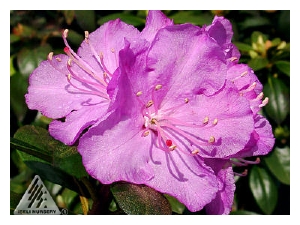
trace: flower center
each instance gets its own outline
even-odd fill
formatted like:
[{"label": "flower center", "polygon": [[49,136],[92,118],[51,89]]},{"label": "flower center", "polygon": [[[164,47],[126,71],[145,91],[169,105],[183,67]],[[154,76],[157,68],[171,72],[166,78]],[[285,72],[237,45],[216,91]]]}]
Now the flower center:
[{"label": "flower center", "polygon": [[[160,107],[155,100],[155,93],[162,88],[162,85],[156,85],[151,95],[152,99],[147,101],[146,103],[142,102],[139,98],[143,93],[140,91],[136,93],[138,100],[142,106],[142,115],[144,119],[143,131],[142,136],[146,137],[150,134],[154,135],[156,143],[155,143],[158,148],[164,151],[170,152],[176,149],[186,154],[194,156],[198,154],[202,150],[204,150],[204,147],[213,145],[216,141],[215,136],[210,136],[207,139],[201,138],[196,135],[191,134],[189,131],[193,128],[197,129],[210,126],[212,127],[218,125],[218,120],[219,119],[215,118],[209,122],[209,117],[207,116],[198,122],[189,122],[176,118],[176,114],[181,110],[185,110],[186,109],[181,109],[184,105],[189,104],[190,100],[187,98],[182,99],[182,102],[177,105],[164,109],[160,108]],[[184,141],[184,143],[188,142],[188,145],[182,144]]]},{"label": "flower center", "polygon": [[[53,62],[53,52],[49,52],[48,59],[53,67],[62,73],[66,75],[68,83],[78,92],[85,94],[89,94],[96,95],[102,98],[109,100],[109,97],[107,93],[107,88],[108,84],[112,77],[112,73],[107,69],[103,60],[104,57],[102,51],[98,55],[89,40],[89,34],[86,30],[85,35],[85,41],[88,45],[92,54],[102,72],[102,76],[86,61],[74,52],[67,42],[68,30],[67,28],[63,33],[62,37],[64,41],[65,45],[64,51],[69,58],[67,62],[67,71],[63,70],[58,66],[54,63],[60,63],[63,61],[58,57],[55,57],[56,62]],[[115,53],[113,49],[112,48],[112,53]]]}]

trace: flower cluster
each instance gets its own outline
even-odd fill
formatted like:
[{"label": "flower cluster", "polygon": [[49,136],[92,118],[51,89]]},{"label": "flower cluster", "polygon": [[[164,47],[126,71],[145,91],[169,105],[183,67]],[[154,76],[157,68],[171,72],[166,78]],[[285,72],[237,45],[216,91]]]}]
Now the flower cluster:
[{"label": "flower cluster", "polygon": [[200,27],[190,24],[175,24],[160,11],[149,11],[144,29],[140,31],[118,19],[106,23],[92,33],[85,32],[85,38],[77,52],[73,51],[67,40],[68,29],[64,31],[62,36],[65,44],[65,54],[55,55],[50,53],[47,60],[43,62],[31,73],[26,101],[29,108],[38,110],[44,115],[53,119],[49,126],[49,131],[52,136],[68,145],[76,144],[83,160],[83,164],[90,175],[104,184],[122,181],[146,185],[176,198],[191,211],[198,211],[204,208],[208,214],[230,214],[235,190],[234,176],[238,174],[233,171],[235,166],[245,166],[252,163],[258,163],[259,159],[250,161],[244,158],[268,154],[274,145],[274,139],[270,124],[258,111],[267,104],[268,98],[263,98],[262,85],[252,70],[245,64],[238,63],[240,55],[239,51],[231,41],[233,34],[231,23],[225,18],[216,16],[210,25]]}]

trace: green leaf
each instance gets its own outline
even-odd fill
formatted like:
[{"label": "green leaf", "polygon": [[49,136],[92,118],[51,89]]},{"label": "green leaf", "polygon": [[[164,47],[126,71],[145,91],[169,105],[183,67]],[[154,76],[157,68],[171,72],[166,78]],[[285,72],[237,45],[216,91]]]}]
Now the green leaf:
[{"label": "green leaf", "polygon": [[15,57],[16,56],[11,56],[10,59],[10,76],[14,75],[16,72],[15,68],[14,67],[13,61]]},{"label": "green leaf", "polygon": [[18,122],[21,122],[24,118],[28,109],[28,108],[25,102],[24,95],[26,94],[28,85],[27,79],[26,79],[18,72],[17,72],[12,76],[10,76],[10,105],[11,109],[14,113],[17,118]]},{"label": "green leaf", "polygon": [[101,25],[109,21],[110,20],[114,20],[118,18],[124,22],[128,24],[130,24],[136,27],[140,26],[144,26],[145,24],[145,19],[131,14],[123,13],[114,13],[106,16],[101,17],[97,22],[97,24]]},{"label": "green leaf", "polygon": [[46,165],[38,164],[34,166],[35,162],[46,163],[58,170],[61,170],[68,174],[77,178],[88,176],[82,164],[81,157],[79,153],[77,152],[76,147],[67,146],[51,137],[46,129],[29,125],[21,127],[15,134],[11,142],[12,146],[20,151],[20,155],[24,162],[31,165],[36,169],[41,166],[44,167],[38,169],[42,169],[49,166]]},{"label": "green leaf", "polygon": [[111,186],[112,193],[115,198],[117,203],[122,209],[126,214],[141,215],[165,215],[172,214],[171,206],[166,198],[160,193],[151,188],[144,185],[138,185],[126,183],[116,183]]},{"label": "green leaf", "polygon": [[76,20],[80,27],[84,30],[90,31],[91,32],[95,30],[96,28],[96,20],[95,11],[93,10],[75,10],[75,14]]},{"label": "green leaf", "polygon": [[267,165],[270,170],[279,181],[285,184],[289,185],[290,183],[290,148],[287,146],[283,147],[285,148],[281,148],[277,147],[267,156],[263,158],[263,159]]},{"label": "green leaf", "polygon": [[261,57],[257,56],[257,57],[250,59],[248,63],[249,67],[250,67],[255,71],[265,68],[268,64],[269,63],[268,59]]},{"label": "green leaf", "polygon": [[209,12],[204,12],[188,10],[183,10],[185,11],[180,11],[172,15],[170,15],[170,18],[173,19],[173,20],[175,24],[188,23],[186,22],[201,26],[205,24],[209,24],[211,23],[213,19],[213,15]]},{"label": "green leaf", "polygon": [[260,214],[251,211],[243,210],[236,210],[238,211],[234,211],[230,212],[230,215],[258,215]]},{"label": "green leaf", "polygon": [[289,89],[280,79],[272,77],[269,77],[268,82],[264,87],[264,94],[269,98],[269,102],[268,103],[264,108],[269,117],[273,119],[278,125],[281,124],[289,113],[290,102],[289,95]]},{"label": "green leaf", "polygon": [[36,48],[24,48],[18,53],[17,58],[17,62],[20,72],[27,77],[40,63],[42,61],[47,59],[47,56],[51,50],[51,46],[47,44],[43,45]]},{"label": "green leaf", "polygon": [[22,198],[23,194],[19,194],[12,191],[10,191],[10,215],[13,215],[14,213],[14,211],[17,207],[19,203]]},{"label": "green leaf", "polygon": [[252,46],[244,43],[238,42],[236,42],[234,43],[239,50],[242,51],[249,52],[247,51],[253,50]]},{"label": "green leaf", "polygon": [[290,62],[286,61],[278,61],[273,64],[280,70],[280,71],[289,76],[290,76]]},{"label": "green leaf", "polygon": [[250,17],[246,19],[241,23],[240,22],[241,29],[249,29],[249,28],[262,26],[269,25],[270,23],[269,19],[265,18],[266,17],[257,16],[255,17]]},{"label": "green leaf", "polygon": [[67,24],[70,25],[71,25],[71,24],[73,21],[75,17],[75,11],[73,10],[62,10],[63,13]]},{"label": "green leaf", "polygon": [[273,210],[274,210],[277,204],[278,192],[277,188],[272,178],[264,168],[261,168],[257,166],[253,166],[250,172],[249,179],[249,183],[251,191],[254,197],[256,202],[262,211],[266,214],[272,214]]},{"label": "green leaf", "polygon": [[186,207],[185,206],[185,205],[180,202],[175,198],[169,195],[165,194],[164,196],[165,196],[171,205],[172,211],[178,214],[182,214],[184,211]]}]

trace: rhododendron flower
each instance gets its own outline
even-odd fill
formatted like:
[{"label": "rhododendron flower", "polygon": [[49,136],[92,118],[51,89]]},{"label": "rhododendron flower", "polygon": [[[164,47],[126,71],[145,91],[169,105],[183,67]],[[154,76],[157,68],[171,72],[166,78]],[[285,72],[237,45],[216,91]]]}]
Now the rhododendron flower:
[{"label": "rhododendron flower", "polygon": [[72,50],[67,41],[68,30],[63,31],[63,39],[66,46],[64,50],[67,55],[61,54],[54,56],[52,52],[48,55],[48,60],[42,62],[38,68],[34,70],[30,77],[28,92],[26,95],[26,102],[29,108],[38,110],[44,115],[50,118],[54,119],[49,126],[49,131],[52,136],[66,144],[72,145],[85,129],[108,116],[108,108],[111,101],[111,94],[115,88],[113,83],[110,82],[119,64],[118,53],[124,46],[124,40],[132,40],[141,36],[150,41],[160,27],[172,24],[172,20],[165,18],[159,19],[164,15],[160,12],[154,11],[148,15],[146,26],[142,34],[134,27],[119,20],[109,21],[95,31],[90,34],[86,31],[85,39],[82,43],[77,53]]},{"label": "rhododendron flower", "polygon": [[49,128],[51,135],[67,144],[73,144],[79,136],[78,149],[87,172],[94,178],[105,184],[121,181],[146,185],[158,191],[175,197],[191,211],[195,212],[205,208],[208,214],[229,214],[232,206],[235,188],[234,179],[234,167],[256,163],[260,160],[243,159],[246,157],[264,155],[272,149],[274,142],[271,125],[258,111],[267,103],[268,99],[263,99],[262,86],[250,67],[238,63],[240,55],[238,50],[231,42],[233,34],[230,22],[222,17],[215,17],[211,25],[200,27],[189,24],[176,25],[159,11],[149,11],[145,27],[141,32],[119,20],[110,21],[91,34],[86,33],[86,38],[77,53],[72,51],[66,40],[66,31],[63,36],[66,46],[65,51],[67,55],[49,56],[49,60],[44,62],[31,74],[29,91],[26,97],[29,107],[40,110],[43,114],[54,119]]},{"label": "rhododendron flower", "polygon": [[[235,189],[231,157],[244,150],[248,143],[257,143],[251,138],[255,128],[254,112],[251,107],[250,99],[243,96],[240,89],[229,78],[228,71],[237,59],[232,60],[233,55],[228,56],[228,52],[222,44],[212,36],[213,32],[188,24],[168,26],[159,30],[150,45],[128,42],[127,47],[120,51],[120,65],[118,77],[118,91],[116,95],[120,107],[104,121],[100,123],[83,136],[79,145],[78,149],[82,156],[84,165],[91,176],[106,184],[118,181],[126,181],[138,184],[145,184],[159,191],[173,196],[186,205],[189,210],[197,211],[206,206],[209,213],[216,214],[228,214],[231,208]],[[229,26],[217,26],[225,30]]]}]

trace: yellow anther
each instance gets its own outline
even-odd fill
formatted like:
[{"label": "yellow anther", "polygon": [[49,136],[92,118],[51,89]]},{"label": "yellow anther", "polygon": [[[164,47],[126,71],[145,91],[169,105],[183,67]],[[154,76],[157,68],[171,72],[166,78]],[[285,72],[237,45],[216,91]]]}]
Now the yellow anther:
[{"label": "yellow anther", "polygon": [[176,149],[178,147],[175,145],[173,145],[168,148],[172,151]]},{"label": "yellow anther", "polygon": [[159,84],[155,86],[155,90],[158,90],[162,88],[162,85]]},{"label": "yellow anther", "polygon": [[67,77],[68,80],[71,80],[71,74],[68,74]]},{"label": "yellow anther", "polygon": [[53,52],[50,52],[48,55],[48,60],[52,60],[53,54]]},{"label": "yellow anther", "polygon": [[207,124],[209,122],[209,118],[210,117],[206,116],[203,121],[203,124]]},{"label": "yellow anther", "polygon": [[67,62],[68,66],[71,66],[72,59],[69,58]]},{"label": "yellow anther", "polygon": [[142,91],[140,91],[136,93],[137,98],[138,97],[142,95]]},{"label": "yellow anther", "polygon": [[115,49],[113,48],[111,48],[111,52],[114,53],[115,51]]},{"label": "yellow anther", "polygon": [[150,133],[150,131],[148,130],[144,132],[143,135],[145,137],[149,135]]},{"label": "yellow anther", "polygon": [[211,136],[208,141],[208,142],[212,144],[213,142],[214,144],[215,140],[214,136]]},{"label": "yellow anther", "polygon": [[218,119],[216,117],[213,122],[213,125],[216,125],[218,123]]},{"label": "yellow anther", "polygon": [[62,58],[57,57],[55,59],[59,62],[63,61],[60,59]]},{"label": "yellow anther", "polygon": [[68,31],[70,30],[66,29],[65,29],[63,33],[63,34],[66,39],[68,35]]},{"label": "yellow anther", "polygon": [[200,152],[199,149],[196,149],[192,151],[192,154],[195,155],[199,153]]},{"label": "yellow anther", "polygon": [[190,101],[188,100],[190,99],[186,98],[184,99],[185,103],[188,103]]},{"label": "yellow anther", "polygon": [[248,72],[246,71],[244,72],[240,75],[242,77],[248,74]]},{"label": "yellow anther", "polygon": [[238,59],[237,57],[231,57],[229,60],[232,62]]},{"label": "yellow anther", "polygon": [[88,39],[89,37],[89,32],[87,31],[83,32],[85,33],[85,38]]},{"label": "yellow anther", "polygon": [[146,108],[152,107],[151,106],[155,103],[151,100],[147,102],[149,103],[146,104]]}]

